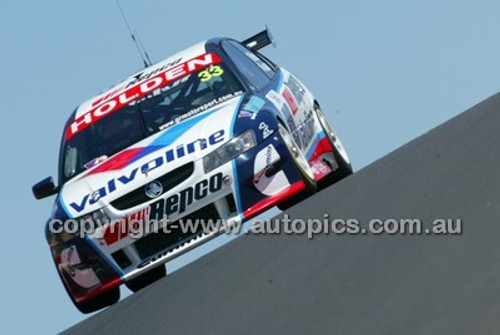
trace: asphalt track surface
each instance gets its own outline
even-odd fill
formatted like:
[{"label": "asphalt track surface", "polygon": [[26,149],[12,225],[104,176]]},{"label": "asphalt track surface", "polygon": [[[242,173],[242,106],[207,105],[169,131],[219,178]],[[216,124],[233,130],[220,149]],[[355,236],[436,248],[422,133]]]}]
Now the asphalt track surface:
[{"label": "asphalt track surface", "polygon": [[419,218],[427,227],[437,218],[463,219],[463,234],[451,236],[421,235],[317,235],[312,241],[303,235],[245,235],[209,254],[138,293],[70,328],[63,334],[320,334],[500,334],[500,95],[496,95],[398,149],[348,178],[293,207],[288,212],[292,218],[322,218],[326,212],[333,218],[354,218],[366,223],[374,218]]}]

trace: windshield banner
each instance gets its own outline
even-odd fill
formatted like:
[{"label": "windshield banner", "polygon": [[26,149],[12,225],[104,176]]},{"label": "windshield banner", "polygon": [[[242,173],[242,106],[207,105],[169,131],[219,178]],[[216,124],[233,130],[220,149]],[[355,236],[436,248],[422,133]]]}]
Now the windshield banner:
[{"label": "windshield banner", "polygon": [[210,65],[220,63],[220,58],[214,53],[207,53],[170,68],[163,72],[158,73],[157,75],[135,85],[116,95],[111,96],[106,100],[100,101],[98,105],[85,114],[79,117],[69,126],[65,135],[65,139],[68,140],[76,134],[102,118],[143,97],[150,93],[192,73],[200,70]]}]

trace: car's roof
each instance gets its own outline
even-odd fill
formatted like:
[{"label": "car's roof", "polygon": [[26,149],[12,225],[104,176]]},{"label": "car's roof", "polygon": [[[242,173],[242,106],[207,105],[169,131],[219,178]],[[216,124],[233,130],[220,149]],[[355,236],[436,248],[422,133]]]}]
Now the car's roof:
[{"label": "car's roof", "polygon": [[114,96],[119,93],[124,89],[137,83],[160,71],[178,63],[181,63],[200,55],[204,54],[206,49],[206,40],[177,53],[163,60],[128,77],[123,81],[100,94],[80,104],[74,114],[75,119],[89,112],[96,103],[102,100]]}]

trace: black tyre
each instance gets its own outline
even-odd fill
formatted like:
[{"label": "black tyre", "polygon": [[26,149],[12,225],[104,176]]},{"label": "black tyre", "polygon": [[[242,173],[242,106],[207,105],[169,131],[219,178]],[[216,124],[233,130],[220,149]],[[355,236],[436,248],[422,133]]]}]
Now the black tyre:
[{"label": "black tyre", "polygon": [[128,281],[125,284],[130,291],[136,292],[140,290],[162,278],[166,276],[166,268],[164,265],[160,265],[137,277]]},{"label": "black tyre", "polygon": [[[338,167],[334,171],[331,175],[321,180],[319,187],[323,188],[329,186],[350,175],[353,173],[352,167],[349,160],[346,152],[340,140],[322,112],[318,105],[315,105],[315,111],[319,122],[324,131],[327,135],[330,144],[333,149],[333,155]],[[333,170],[336,166],[331,166],[331,163],[327,161],[327,162]]]},{"label": "black tyre", "polygon": [[277,207],[281,210],[285,210],[289,208],[308,197],[316,192],[317,187],[313,172],[307,160],[302,152],[299,148],[287,129],[280,123],[278,128],[279,132],[287,147],[290,153],[290,156],[301,175],[303,180],[306,185],[306,189],[299,194],[292,198],[282,202]]}]

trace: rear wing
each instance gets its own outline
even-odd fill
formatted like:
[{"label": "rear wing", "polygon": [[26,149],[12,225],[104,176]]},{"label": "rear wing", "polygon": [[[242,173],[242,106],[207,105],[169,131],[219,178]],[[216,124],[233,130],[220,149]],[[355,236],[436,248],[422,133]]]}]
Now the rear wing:
[{"label": "rear wing", "polygon": [[247,39],[241,42],[250,49],[255,51],[263,48],[271,44],[275,47],[276,47],[276,43],[270,31],[266,25],[266,29]]}]

